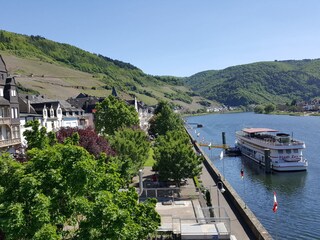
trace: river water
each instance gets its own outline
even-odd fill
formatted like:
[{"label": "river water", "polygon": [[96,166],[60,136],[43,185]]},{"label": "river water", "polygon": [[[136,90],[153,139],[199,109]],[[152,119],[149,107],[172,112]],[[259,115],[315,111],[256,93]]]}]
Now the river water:
[{"label": "river water", "polygon": [[[191,128],[190,131],[198,141],[210,142],[214,145],[221,145],[222,141],[221,133],[226,132],[226,141],[229,146],[234,146],[235,142],[235,132],[246,127],[263,127],[276,129],[282,132],[293,134],[293,137],[306,143],[306,148],[303,154],[307,158],[309,166],[307,172],[296,172],[284,173],[274,172],[271,174],[265,174],[264,168],[243,157],[225,157],[220,161],[220,155],[221,149],[214,149],[210,150],[206,147],[203,147],[213,163],[237,192],[271,235],[276,239],[320,239],[320,122],[320,117],[303,116],[269,115],[249,113],[235,113],[233,114],[215,114],[199,116],[194,116],[185,118],[188,124]],[[275,214],[272,210],[273,204],[273,192],[277,193],[278,210]],[[240,172],[242,168],[244,171],[244,179],[241,181]],[[192,123],[203,124],[203,128],[197,128]]]}]

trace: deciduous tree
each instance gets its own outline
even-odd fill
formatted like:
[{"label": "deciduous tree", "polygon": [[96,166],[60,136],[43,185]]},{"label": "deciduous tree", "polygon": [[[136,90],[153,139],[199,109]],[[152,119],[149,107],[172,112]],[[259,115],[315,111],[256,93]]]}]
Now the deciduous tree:
[{"label": "deciduous tree", "polygon": [[154,116],[150,121],[150,126],[149,133],[156,136],[159,135],[165,135],[167,131],[180,130],[184,129],[183,128],[183,123],[180,117],[175,113],[173,111],[168,102],[160,102],[158,106],[155,111],[156,114]]},{"label": "deciduous tree", "polygon": [[25,138],[27,141],[27,148],[30,149],[37,147],[37,148],[42,149],[48,145],[49,143],[53,143],[54,141],[55,140],[51,138],[53,137],[51,134],[49,139],[48,136],[48,135],[45,127],[40,127],[40,125],[39,121],[35,120],[36,121],[28,121],[25,125],[26,128],[31,128],[26,130],[25,130],[23,134]]},{"label": "deciduous tree", "polygon": [[119,160],[119,164],[121,171],[121,175],[129,182],[133,176],[137,175],[138,171],[143,165],[147,159],[149,154],[150,146],[146,133],[140,129],[136,128],[122,128],[116,132],[114,136],[110,139],[112,147],[115,149]]},{"label": "deciduous tree", "polygon": [[42,149],[34,148],[28,151],[29,161],[25,163],[16,162],[7,154],[0,156],[0,229],[5,235],[6,239],[145,239],[149,233],[153,233],[159,225],[160,219],[155,210],[155,201],[150,200],[143,203],[138,203],[138,196],[133,188],[122,192],[120,188],[123,184],[115,164],[111,162],[107,163],[102,156],[97,160],[82,147],[69,144],[56,144],[52,146],[48,146]]},{"label": "deciduous tree", "polygon": [[194,177],[200,173],[201,169],[200,165],[201,161],[196,155],[192,148],[190,140],[184,131],[170,131],[165,134],[167,135],[159,136],[156,140],[155,155],[154,157],[156,161],[156,167],[159,171],[161,179],[171,179],[175,181],[179,186],[181,179]]},{"label": "deciduous tree", "polygon": [[107,135],[113,135],[116,131],[122,127],[129,127],[139,125],[139,120],[137,111],[135,110],[133,106],[129,106],[123,101],[111,95],[101,103],[97,103],[96,108],[95,119],[95,123],[96,129],[99,133]]},{"label": "deciduous tree", "polygon": [[79,135],[79,145],[83,147],[90,153],[97,157],[102,153],[104,153],[108,155],[114,156],[115,154],[114,150],[111,147],[109,143],[104,137],[100,136],[91,128],[82,129],[74,128],[62,128],[56,133],[57,139],[60,143],[64,142],[66,138],[70,138],[74,133],[78,133]]},{"label": "deciduous tree", "polygon": [[266,105],[264,109],[267,114],[271,113],[272,112],[276,109],[275,106],[276,105],[271,104],[267,104],[269,105]]}]

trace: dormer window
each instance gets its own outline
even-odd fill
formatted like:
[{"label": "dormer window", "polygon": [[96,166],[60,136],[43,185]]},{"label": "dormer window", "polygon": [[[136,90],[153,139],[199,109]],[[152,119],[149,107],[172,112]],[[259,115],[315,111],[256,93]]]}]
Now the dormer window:
[{"label": "dormer window", "polygon": [[12,97],[16,96],[16,91],[17,90],[13,89],[11,91],[11,96],[14,96]]},{"label": "dormer window", "polygon": [[44,105],[43,113],[43,117],[46,118],[47,118],[47,110],[45,106]]},{"label": "dormer window", "polygon": [[52,106],[51,105],[50,112],[50,117],[54,117],[54,111]]},{"label": "dormer window", "polygon": [[0,91],[0,96],[3,97],[4,95],[4,90],[1,86]]}]

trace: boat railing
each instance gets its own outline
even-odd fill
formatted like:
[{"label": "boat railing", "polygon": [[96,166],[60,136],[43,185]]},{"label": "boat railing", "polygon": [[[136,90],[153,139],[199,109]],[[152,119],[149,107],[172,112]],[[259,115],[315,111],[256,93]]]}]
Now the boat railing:
[{"label": "boat railing", "polygon": [[264,143],[275,146],[288,146],[303,145],[304,143],[303,141],[297,140],[290,140],[289,142],[285,142],[283,143],[279,142],[273,138],[265,138],[263,139],[255,137],[252,137],[248,135],[242,133],[237,132],[236,134],[239,136],[243,137],[247,139],[257,141],[263,143]]}]

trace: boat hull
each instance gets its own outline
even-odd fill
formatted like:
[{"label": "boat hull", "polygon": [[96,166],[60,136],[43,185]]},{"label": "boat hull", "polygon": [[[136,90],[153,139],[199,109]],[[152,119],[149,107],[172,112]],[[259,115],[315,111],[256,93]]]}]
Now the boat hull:
[{"label": "boat hull", "polygon": [[[272,162],[271,165],[271,169],[275,171],[282,172],[287,172],[302,171],[306,171],[307,169],[308,164],[304,164],[302,163],[298,165],[294,165],[290,164],[291,165],[284,163],[280,164],[276,165],[276,164]],[[242,153],[242,155],[247,157],[248,159],[252,160],[257,164],[262,165],[260,166],[265,166],[265,164],[264,162],[257,159],[251,156],[244,153]]]}]

